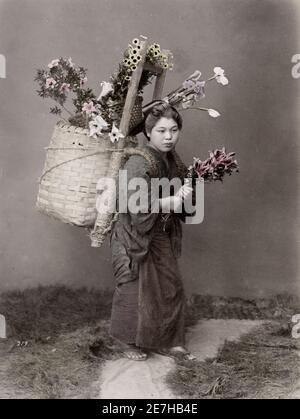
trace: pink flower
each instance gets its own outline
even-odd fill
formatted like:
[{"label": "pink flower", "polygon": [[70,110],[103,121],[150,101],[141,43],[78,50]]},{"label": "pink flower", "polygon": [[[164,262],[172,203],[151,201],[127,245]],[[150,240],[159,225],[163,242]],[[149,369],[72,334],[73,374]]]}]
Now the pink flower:
[{"label": "pink flower", "polygon": [[217,149],[209,152],[210,157],[204,161],[194,157],[194,161],[193,165],[189,167],[189,173],[191,177],[197,176],[202,178],[207,181],[213,181],[218,180],[222,181],[226,173],[230,175],[235,172],[239,172],[237,160],[233,160],[234,152],[226,154],[225,148],[224,146],[221,150]]},{"label": "pink flower", "polygon": [[55,79],[51,78],[47,78],[46,81],[46,89],[50,88],[54,88],[57,83]]},{"label": "pink flower", "polygon": [[59,59],[55,59],[51,61],[48,65],[48,66],[50,69],[54,67],[58,66],[59,62]]},{"label": "pink flower", "polygon": [[87,102],[89,103],[86,102],[83,104],[82,111],[87,113],[89,115],[94,112],[97,112],[97,109],[95,107],[93,102],[91,101]]},{"label": "pink flower", "polygon": [[70,84],[68,83],[63,83],[60,88],[60,93],[68,93],[70,90]]}]

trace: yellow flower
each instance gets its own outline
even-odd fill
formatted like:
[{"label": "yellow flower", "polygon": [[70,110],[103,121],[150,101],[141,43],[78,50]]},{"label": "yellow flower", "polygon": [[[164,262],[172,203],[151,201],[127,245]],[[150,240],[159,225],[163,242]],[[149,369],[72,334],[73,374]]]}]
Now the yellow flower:
[{"label": "yellow flower", "polygon": [[125,80],[128,81],[132,80],[131,79],[131,77],[127,75],[126,77],[125,75]]},{"label": "yellow flower", "polygon": [[138,54],[138,50],[135,48],[134,47],[131,51],[131,54],[134,55]]},{"label": "yellow flower", "polygon": [[140,40],[138,38],[134,38],[132,41],[132,44],[136,46],[140,44]]},{"label": "yellow flower", "polygon": [[135,71],[137,68],[138,67],[134,64],[133,64],[129,67],[133,70],[131,71]]},{"label": "yellow flower", "polygon": [[153,48],[157,50],[160,50],[160,45],[156,43],[154,45],[153,43]]},{"label": "yellow flower", "polygon": [[166,63],[164,63],[163,66],[163,68],[168,69],[169,67],[170,66]]}]

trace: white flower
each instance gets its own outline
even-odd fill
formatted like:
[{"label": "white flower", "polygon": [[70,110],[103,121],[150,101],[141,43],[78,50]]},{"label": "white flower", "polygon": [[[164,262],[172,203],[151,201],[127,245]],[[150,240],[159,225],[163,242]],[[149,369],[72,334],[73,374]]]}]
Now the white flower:
[{"label": "white flower", "polygon": [[113,127],[112,129],[110,134],[109,132],[110,141],[113,143],[118,142],[120,138],[124,138],[124,136],[118,128],[113,123]]},{"label": "white flower", "polygon": [[97,115],[96,117],[89,122],[89,126],[90,132],[89,136],[95,138],[97,138],[97,135],[101,135],[102,134],[102,130],[108,127],[108,123],[100,116],[102,115]]},{"label": "white flower", "polygon": [[217,82],[222,84],[223,85],[227,85],[229,82],[227,77],[223,76],[219,76],[217,77],[216,78]]},{"label": "white flower", "polygon": [[223,76],[224,74],[224,69],[223,69],[220,67],[215,67],[214,70],[215,75],[219,76]]},{"label": "white flower", "polygon": [[187,80],[192,80],[196,81],[200,78],[202,73],[198,70],[196,70],[193,74],[188,77]]},{"label": "white flower", "polygon": [[220,113],[217,111],[213,109],[208,109],[208,111],[207,109],[208,113],[211,117],[216,118],[220,116]]},{"label": "white flower", "polygon": [[98,102],[103,96],[105,96],[112,91],[113,91],[112,84],[108,82],[104,81],[101,82],[102,90],[98,98],[97,97]]},{"label": "white flower", "polygon": [[50,69],[54,67],[58,66],[59,62],[59,59],[55,59],[51,61],[48,65],[48,66]]},{"label": "white flower", "polygon": [[68,60],[68,63],[71,68],[74,68],[74,63],[72,61],[71,56]]},{"label": "white flower", "polygon": [[227,85],[229,82],[227,78],[224,74],[224,69],[223,69],[220,67],[215,67],[214,70],[215,76],[217,82],[223,85]]}]

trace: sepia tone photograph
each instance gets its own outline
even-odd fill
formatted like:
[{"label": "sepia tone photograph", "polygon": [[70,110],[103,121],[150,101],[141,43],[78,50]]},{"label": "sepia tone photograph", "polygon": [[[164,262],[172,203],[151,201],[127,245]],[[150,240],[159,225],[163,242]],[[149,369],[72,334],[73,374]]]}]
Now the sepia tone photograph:
[{"label": "sepia tone photograph", "polygon": [[138,399],[147,401],[148,413],[197,413],[197,399],[300,399],[300,228],[300,0],[0,0],[0,399],[102,399],[102,414],[138,414]]}]

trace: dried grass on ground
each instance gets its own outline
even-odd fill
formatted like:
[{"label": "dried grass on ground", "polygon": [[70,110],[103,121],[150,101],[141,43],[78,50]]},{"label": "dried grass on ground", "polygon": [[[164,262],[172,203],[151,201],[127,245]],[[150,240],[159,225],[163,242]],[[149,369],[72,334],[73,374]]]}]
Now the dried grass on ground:
[{"label": "dried grass on ground", "polygon": [[266,398],[270,399],[289,398],[296,389],[299,382],[300,372],[300,342],[292,338],[290,328],[285,321],[269,322],[243,337],[237,342],[226,342],[216,358],[202,362],[177,362],[176,370],[170,373],[167,378],[167,383],[177,395],[183,398],[208,399],[214,398],[221,399],[239,399],[243,398],[252,399],[259,399]]},{"label": "dried grass on ground", "polygon": [[[111,292],[82,289],[74,290],[59,286],[30,288],[24,291],[5,293],[0,296],[0,313],[5,315],[9,328],[8,340],[0,340],[0,398],[91,398],[98,397],[98,388],[93,384],[98,382],[102,363],[106,360],[120,357],[121,348],[110,338],[108,333],[112,296]],[[211,318],[282,319],[279,329],[261,330],[259,335],[246,337],[239,343],[226,343],[217,360],[189,365],[180,363],[176,372],[169,381],[180,395],[199,398],[212,397],[252,397],[264,391],[266,395],[271,388],[272,394],[283,395],[299,372],[295,365],[295,350],[291,347],[296,343],[289,340],[291,314],[300,313],[298,301],[286,295],[271,299],[247,300],[205,296],[194,296],[190,299],[187,317],[187,325],[194,324],[198,319]],[[272,348],[264,344],[272,342]]]},{"label": "dried grass on ground", "polygon": [[106,360],[120,355],[120,349],[109,336],[108,329],[108,321],[111,305],[111,292],[89,291],[85,289],[74,290],[58,286],[29,289],[23,292],[13,292],[2,294],[0,301],[0,312],[5,315],[9,326],[8,333],[8,339],[0,342],[0,398],[90,398],[97,397],[99,389],[94,387],[93,383],[99,379],[100,365]]}]

